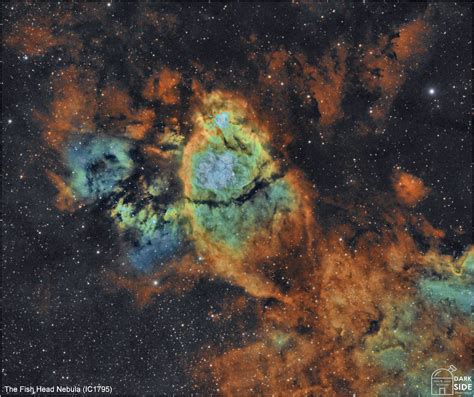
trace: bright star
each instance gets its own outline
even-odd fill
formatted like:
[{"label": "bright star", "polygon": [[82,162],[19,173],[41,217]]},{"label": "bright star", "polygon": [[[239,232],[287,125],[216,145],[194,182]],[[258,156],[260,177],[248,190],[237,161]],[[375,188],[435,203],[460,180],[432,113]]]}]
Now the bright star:
[{"label": "bright star", "polygon": [[434,95],[436,92],[434,88],[430,88],[428,92],[429,92],[430,95]]}]

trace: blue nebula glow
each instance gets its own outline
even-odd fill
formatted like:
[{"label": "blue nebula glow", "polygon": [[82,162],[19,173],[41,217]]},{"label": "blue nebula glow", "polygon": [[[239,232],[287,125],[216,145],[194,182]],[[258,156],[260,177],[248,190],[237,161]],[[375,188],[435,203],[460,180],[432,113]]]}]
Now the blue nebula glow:
[{"label": "blue nebula glow", "polygon": [[229,114],[226,112],[222,112],[215,116],[215,122],[217,126],[221,129],[223,129],[227,127],[229,123]]},{"label": "blue nebula glow", "polygon": [[165,223],[155,230],[152,235],[146,234],[142,235],[128,253],[131,265],[136,269],[143,272],[149,272],[158,264],[169,261],[177,251],[181,244],[178,230],[173,224]]},{"label": "blue nebula glow", "polygon": [[77,140],[70,142],[66,155],[67,164],[71,171],[70,185],[75,195],[82,199],[94,199],[101,198],[113,192],[121,181],[130,176],[133,170],[133,162],[129,155],[130,149],[130,144],[126,141],[118,138],[110,137],[100,137],[87,135]]},{"label": "blue nebula glow", "polygon": [[221,154],[217,154],[213,152],[207,152],[202,158],[196,168],[196,178],[198,183],[201,187],[215,191],[217,190],[224,189],[232,184],[236,177],[234,170],[237,160],[236,156],[230,152],[225,152]]}]

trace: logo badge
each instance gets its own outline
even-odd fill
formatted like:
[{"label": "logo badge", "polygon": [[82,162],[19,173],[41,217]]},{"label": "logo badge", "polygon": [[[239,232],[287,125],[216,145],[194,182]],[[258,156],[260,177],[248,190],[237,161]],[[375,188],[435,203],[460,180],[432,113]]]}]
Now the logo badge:
[{"label": "logo badge", "polygon": [[447,369],[441,368],[434,371],[431,376],[431,394],[434,396],[448,396],[454,394],[454,378],[453,373],[457,368],[452,365]]}]

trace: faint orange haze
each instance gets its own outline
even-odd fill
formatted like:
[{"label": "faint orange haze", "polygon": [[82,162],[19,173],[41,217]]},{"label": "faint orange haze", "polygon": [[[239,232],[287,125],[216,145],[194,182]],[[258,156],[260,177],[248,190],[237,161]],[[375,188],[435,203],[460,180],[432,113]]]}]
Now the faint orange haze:
[{"label": "faint orange haze", "polygon": [[96,87],[97,81],[95,76],[91,70],[81,70],[75,66],[70,66],[60,71],[56,77],[52,79],[53,89],[53,98],[49,108],[49,113],[45,114],[35,111],[33,115],[43,126],[43,132],[46,142],[55,150],[61,150],[63,142],[68,139],[69,135],[76,133],[90,133],[96,130],[95,125],[94,118],[98,109]]},{"label": "faint orange haze", "polygon": [[142,93],[143,97],[151,101],[155,100],[159,100],[168,105],[173,105],[178,103],[180,99],[179,92],[179,85],[181,81],[181,75],[178,71],[173,71],[167,68],[163,68],[160,72],[157,72],[148,78]]},{"label": "faint orange haze", "polygon": [[377,93],[379,97],[370,107],[370,115],[377,122],[383,121],[390,113],[394,99],[403,86],[410,73],[419,67],[425,54],[428,50],[432,35],[430,26],[423,16],[399,27],[397,34],[393,39],[386,35],[380,37],[376,46],[364,48],[364,54],[362,60],[361,80],[369,91]]}]

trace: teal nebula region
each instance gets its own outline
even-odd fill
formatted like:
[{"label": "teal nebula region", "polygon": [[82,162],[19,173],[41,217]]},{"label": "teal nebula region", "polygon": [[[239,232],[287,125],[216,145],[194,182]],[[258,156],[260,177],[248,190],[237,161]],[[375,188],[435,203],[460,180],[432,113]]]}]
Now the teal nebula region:
[{"label": "teal nebula region", "polygon": [[284,213],[294,211],[297,202],[293,189],[272,154],[265,140],[265,133],[236,111],[229,110],[203,120],[199,134],[187,146],[188,151],[183,163],[184,182],[188,209],[192,215],[198,230],[215,243],[220,244],[238,254],[259,231],[268,229],[275,218]]},{"label": "teal nebula region", "polygon": [[71,171],[70,185],[74,194],[77,198],[89,201],[103,198],[117,190],[119,184],[131,175],[133,171],[134,164],[130,156],[130,145],[128,141],[113,137],[85,135],[72,140],[69,144],[66,153],[66,161]]},{"label": "teal nebula region", "polygon": [[173,206],[174,198],[162,199],[168,188],[168,182],[156,176],[151,183],[138,183],[135,173],[136,166],[131,154],[133,147],[129,140],[107,136],[95,136],[91,134],[74,137],[69,143],[65,152],[66,162],[70,175],[68,182],[75,198],[89,205],[101,201],[106,208],[105,213],[109,215],[116,226],[122,239],[129,262],[137,271],[150,272],[156,267],[162,266],[174,258],[182,245],[183,235],[181,224],[177,220]]},{"label": "teal nebula region", "polygon": [[460,312],[466,315],[470,315],[471,311],[474,306],[474,255],[468,255],[464,264],[463,270],[461,274],[450,273],[446,275],[442,275],[439,279],[426,278],[421,280],[419,286],[421,293],[426,300],[434,305],[451,308],[451,310]]},{"label": "teal nebula region", "polygon": [[[210,202],[194,204],[198,223],[214,240],[226,243],[230,248],[238,250],[245,242],[247,236],[251,236],[257,228],[264,229],[269,227],[275,214],[281,212],[291,212],[294,201],[294,197],[286,181],[279,179],[274,182],[265,186],[259,186],[242,200],[236,200],[223,204],[218,204]],[[232,225],[231,229],[228,225]]]},{"label": "teal nebula region", "polygon": [[185,245],[183,227],[177,216],[176,210],[170,205],[167,207],[160,204],[156,204],[152,199],[148,199],[144,205],[142,200],[136,200],[126,203],[121,199],[112,208],[110,213],[114,221],[123,235],[127,237],[128,245],[128,251],[127,255],[132,266],[136,269],[143,272],[149,272],[157,267],[161,267],[167,262],[177,257],[180,250]]}]

